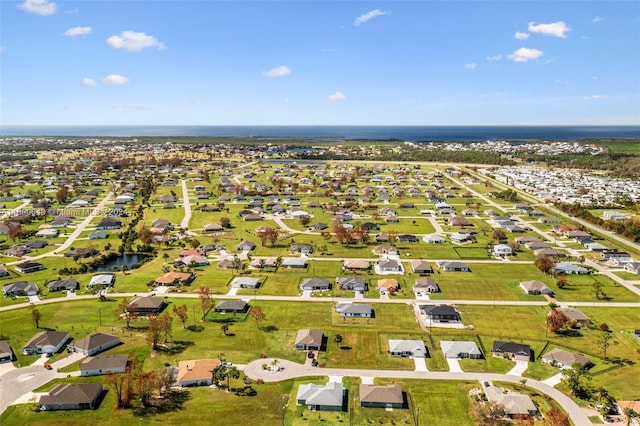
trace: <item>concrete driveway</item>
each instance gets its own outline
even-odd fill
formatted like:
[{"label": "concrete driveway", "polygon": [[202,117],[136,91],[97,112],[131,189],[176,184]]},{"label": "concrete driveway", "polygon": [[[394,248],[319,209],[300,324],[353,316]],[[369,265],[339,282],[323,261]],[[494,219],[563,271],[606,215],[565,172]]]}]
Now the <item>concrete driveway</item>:
[{"label": "concrete driveway", "polygon": [[449,366],[449,371],[451,372],[462,373],[463,371],[460,366],[459,361],[458,359],[446,358],[446,360]]},{"label": "concrete driveway", "polygon": [[426,361],[425,358],[421,358],[417,357],[413,358],[414,362],[415,370],[416,371],[426,372],[429,371],[426,365]]},{"label": "concrete driveway", "polygon": [[528,367],[528,362],[526,361],[522,361],[516,360],[516,366],[515,366],[506,374],[516,376],[521,376]]}]

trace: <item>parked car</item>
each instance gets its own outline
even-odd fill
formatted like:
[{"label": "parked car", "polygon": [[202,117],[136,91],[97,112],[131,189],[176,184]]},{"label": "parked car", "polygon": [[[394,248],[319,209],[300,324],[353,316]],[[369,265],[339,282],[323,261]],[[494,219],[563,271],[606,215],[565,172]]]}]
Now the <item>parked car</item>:
[{"label": "parked car", "polygon": [[318,365],[318,361],[314,358],[311,363],[312,366],[316,367]]},{"label": "parked car", "polygon": [[48,370],[52,370],[53,368],[50,364],[46,364],[45,363],[44,368]]},{"label": "parked car", "polygon": [[314,357],[315,356],[313,351],[308,351],[308,358],[313,359]]}]

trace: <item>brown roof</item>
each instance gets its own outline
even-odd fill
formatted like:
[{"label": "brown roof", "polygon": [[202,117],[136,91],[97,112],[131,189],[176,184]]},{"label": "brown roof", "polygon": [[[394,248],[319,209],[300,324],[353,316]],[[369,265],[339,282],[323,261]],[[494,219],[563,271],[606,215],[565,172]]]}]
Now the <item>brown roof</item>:
[{"label": "brown roof", "polygon": [[398,281],[395,279],[389,278],[391,279],[382,279],[378,280],[378,289],[382,289],[387,290],[391,289],[392,290],[397,290],[398,288]]},{"label": "brown roof", "polygon": [[123,354],[118,354],[116,355],[105,355],[94,357],[89,357],[84,360],[83,361],[80,366],[80,370],[101,370],[111,369],[119,367],[126,367],[128,360],[128,356]]},{"label": "brown roof", "polygon": [[155,283],[160,284],[166,284],[168,285],[173,284],[176,282],[183,282],[188,280],[194,275],[190,273],[174,272],[169,272],[155,280]]},{"label": "brown roof", "polygon": [[398,403],[402,404],[404,402],[401,387],[400,385],[389,385],[383,386],[379,385],[361,384],[360,387],[360,402],[379,403]]},{"label": "brown roof", "polygon": [[220,360],[216,359],[202,359],[196,360],[180,361],[177,378],[178,382],[185,381],[208,379],[212,379],[212,371],[221,365]]},{"label": "brown roof", "polygon": [[304,345],[314,344],[321,345],[323,340],[324,335],[321,330],[313,329],[304,329],[298,331],[295,341],[296,344],[306,344]]},{"label": "brown roof", "polygon": [[120,339],[116,336],[111,335],[103,333],[96,333],[85,337],[77,341],[70,346],[83,350],[90,350],[104,345],[111,342],[116,341],[120,342]]},{"label": "brown roof", "polygon": [[151,296],[138,296],[133,298],[132,298],[128,305],[128,308],[141,309],[160,309],[164,303],[164,299]]},{"label": "brown roof", "polygon": [[102,384],[98,383],[80,383],[78,384],[58,384],[50,391],[48,395],[44,395],[40,397],[39,403],[48,405],[55,404],[85,403],[88,404],[94,401],[102,391]]}]

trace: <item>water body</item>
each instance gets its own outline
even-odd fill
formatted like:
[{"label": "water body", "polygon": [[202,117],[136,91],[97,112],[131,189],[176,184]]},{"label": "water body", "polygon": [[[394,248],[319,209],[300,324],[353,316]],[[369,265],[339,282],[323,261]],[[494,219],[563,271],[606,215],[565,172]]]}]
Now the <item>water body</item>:
[{"label": "water body", "polygon": [[365,139],[370,140],[393,140],[417,142],[441,141],[464,142],[495,140],[529,140],[533,139],[553,141],[592,138],[598,139],[621,138],[640,138],[640,126],[22,126],[0,126],[0,136],[32,136],[111,137],[162,136],[168,137],[187,136],[251,137],[257,140],[301,138],[310,141],[337,141]]},{"label": "water body", "polygon": [[135,254],[124,254],[113,259],[97,267],[96,270],[100,272],[108,272],[113,271],[114,265],[119,271],[124,264],[130,270],[132,265],[143,262],[145,257],[141,255]]}]

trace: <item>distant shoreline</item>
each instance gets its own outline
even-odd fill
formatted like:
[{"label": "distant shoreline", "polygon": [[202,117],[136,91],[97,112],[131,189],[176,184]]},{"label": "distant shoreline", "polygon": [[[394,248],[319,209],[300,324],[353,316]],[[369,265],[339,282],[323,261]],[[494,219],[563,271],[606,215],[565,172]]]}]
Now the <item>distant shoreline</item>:
[{"label": "distant shoreline", "polygon": [[528,141],[532,140],[551,141],[583,140],[588,139],[640,139],[640,126],[635,125],[621,126],[30,126],[6,125],[0,127],[0,137],[98,137],[132,138],[140,137],[231,137],[261,139],[302,139],[313,142],[372,140],[376,141],[441,142],[479,142],[490,140]]}]

